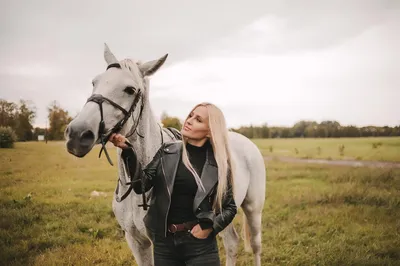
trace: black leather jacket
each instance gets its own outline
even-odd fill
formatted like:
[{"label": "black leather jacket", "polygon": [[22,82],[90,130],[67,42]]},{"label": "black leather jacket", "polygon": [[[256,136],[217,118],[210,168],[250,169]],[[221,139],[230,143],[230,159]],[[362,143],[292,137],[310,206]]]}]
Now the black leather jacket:
[{"label": "black leather jacket", "polygon": [[[153,233],[166,236],[167,232],[167,218],[170,206],[175,177],[181,155],[183,142],[177,141],[175,142],[169,142],[162,145],[150,163],[143,169],[141,165],[136,158],[135,152],[132,148],[124,149],[121,154],[123,160],[129,168],[132,178],[134,191],[138,194],[142,193],[142,185],[139,180],[143,177],[145,181],[145,192],[153,188],[151,195],[150,207],[144,218],[145,227]],[[206,161],[201,176],[205,192],[199,188],[196,193],[193,206],[193,210],[199,221],[212,222],[213,226],[213,234],[216,235],[232,222],[237,212],[237,207],[235,203],[231,184],[228,182],[228,190],[222,204],[222,211],[215,214],[212,209],[218,182],[218,170],[212,149],[208,149]]]}]

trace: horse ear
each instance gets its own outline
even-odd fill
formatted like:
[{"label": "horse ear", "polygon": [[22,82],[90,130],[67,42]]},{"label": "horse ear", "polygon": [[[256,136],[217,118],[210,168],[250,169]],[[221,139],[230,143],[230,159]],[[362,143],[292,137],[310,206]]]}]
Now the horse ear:
[{"label": "horse ear", "polygon": [[107,64],[109,65],[114,63],[118,63],[118,61],[111,51],[110,50],[107,44],[105,42],[104,45],[104,58]]},{"label": "horse ear", "polygon": [[163,65],[166,60],[168,56],[168,54],[165,54],[164,56],[156,60],[150,61],[139,65],[139,68],[144,76],[149,76],[153,74]]}]

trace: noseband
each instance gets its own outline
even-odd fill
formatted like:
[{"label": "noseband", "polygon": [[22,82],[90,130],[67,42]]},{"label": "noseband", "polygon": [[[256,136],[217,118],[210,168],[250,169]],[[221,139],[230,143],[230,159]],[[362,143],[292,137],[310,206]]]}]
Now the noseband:
[{"label": "noseband", "polygon": [[[98,133],[101,145],[102,145],[101,149],[99,153],[99,157],[100,159],[103,149],[109,162],[112,166],[113,164],[105,146],[108,141],[110,136],[114,133],[118,133],[123,127],[136,108],[136,106],[143,94],[138,94],[134,100],[129,110],[128,111],[113,101],[105,97],[100,94],[92,94],[87,100],[87,102],[94,102],[98,104],[100,109],[100,117],[101,119],[99,125],[99,131]],[[107,102],[114,107],[118,109],[124,114],[124,118],[119,121],[116,125],[107,131],[106,131],[105,127],[105,123],[103,117],[103,102]],[[144,101],[142,99],[141,107],[139,115],[134,124],[133,129],[126,137],[131,136],[137,129],[139,122],[141,118],[144,105]],[[121,68],[120,64],[116,63],[111,64],[107,67],[107,71],[110,68]],[[127,141],[127,145],[131,146],[131,144]],[[136,134],[143,138],[139,133]]]}]

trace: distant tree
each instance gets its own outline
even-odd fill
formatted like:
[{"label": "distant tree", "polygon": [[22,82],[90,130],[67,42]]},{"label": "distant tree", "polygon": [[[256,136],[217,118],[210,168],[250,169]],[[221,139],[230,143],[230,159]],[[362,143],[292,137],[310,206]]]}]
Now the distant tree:
[{"label": "distant tree", "polygon": [[161,121],[164,127],[172,127],[176,129],[181,130],[182,126],[182,125],[179,118],[170,116],[165,112],[163,112],[161,116]]},{"label": "distant tree", "polygon": [[33,128],[32,124],[34,119],[36,115],[36,109],[32,102],[23,100],[20,100],[19,105],[13,102],[9,102],[5,100],[0,100],[0,126],[13,128],[11,129],[16,133],[16,137],[19,141],[23,141],[32,140],[33,134],[32,130]]},{"label": "distant tree", "polygon": [[246,135],[250,138],[254,138],[254,129],[253,125],[249,125],[251,126],[247,128],[245,128]]},{"label": "distant tree", "polygon": [[355,126],[351,125],[350,126],[346,126],[341,128],[342,136],[345,137],[360,137],[360,129]]},{"label": "distant tree", "polygon": [[340,132],[341,124],[336,121],[322,121],[319,126],[324,129],[326,137],[340,137]]},{"label": "distant tree", "polygon": [[29,141],[33,139],[33,124],[32,126],[33,121],[36,116],[36,108],[33,104],[32,102],[28,101],[20,100],[19,109],[18,107],[16,126],[15,131],[19,141]]},{"label": "distant tree", "polygon": [[393,128],[392,131],[391,136],[400,136],[400,126],[397,126]]},{"label": "distant tree", "polygon": [[382,127],[379,133],[380,136],[391,136],[392,134],[393,128],[392,128],[388,126],[384,126],[383,129]]},{"label": "distant tree", "polygon": [[70,123],[72,119],[69,115],[67,111],[60,107],[57,101],[53,101],[48,108],[49,129],[48,134],[48,139],[51,140],[60,140],[64,139],[64,133],[66,126]]},{"label": "distant tree", "polygon": [[304,137],[305,135],[306,128],[312,125],[313,125],[314,122],[312,121],[307,121],[303,120],[298,122],[292,127],[291,134],[292,136],[297,138],[300,137]]},{"label": "distant tree", "polygon": [[316,135],[315,137],[322,138],[327,138],[329,135],[328,128],[326,126],[318,124],[320,125],[317,126],[317,130]]},{"label": "distant tree", "polygon": [[283,138],[289,138],[293,137],[292,133],[290,132],[293,131],[289,128],[285,128],[287,127],[283,128],[282,128],[280,132],[280,137]]},{"label": "distant tree", "polygon": [[271,127],[269,128],[270,134],[268,135],[272,138],[280,138],[280,129],[277,127]]},{"label": "distant tree", "polygon": [[6,127],[10,127],[14,129],[15,129],[17,121],[17,114],[18,108],[17,104],[13,103],[14,102],[9,102],[3,99],[0,99],[0,126]]},{"label": "distant tree", "polygon": [[269,138],[270,136],[270,131],[267,123],[264,123],[261,128],[261,138]]},{"label": "distant tree", "polygon": [[308,125],[304,131],[304,137],[309,138],[313,138],[318,137],[317,132],[318,134],[318,123],[314,122],[312,122],[312,123]]},{"label": "distant tree", "polygon": [[303,120],[296,123],[291,127],[268,127],[266,123],[261,126],[256,126],[252,125],[248,126],[242,126],[238,128],[233,128],[232,131],[242,134],[249,138],[291,138],[295,137],[316,138],[328,138],[351,137],[366,137],[389,136],[400,136],[400,126],[391,127],[387,126],[379,127],[375,126],[361,127],[361,128],[354,126],[342,126],[338,121],[323,121],[319,123],[312,121]]}]

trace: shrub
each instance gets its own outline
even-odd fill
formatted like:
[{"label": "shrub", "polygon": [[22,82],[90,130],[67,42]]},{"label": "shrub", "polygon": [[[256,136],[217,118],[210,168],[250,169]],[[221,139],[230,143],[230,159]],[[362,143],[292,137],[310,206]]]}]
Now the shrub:
[{"label": "shrub", "polygon": [[16,135],[12,128],[10,127],[4,127],[0,126],[0,148],[13,148],[14,144],[14,143],[16,140]]},{"label": "shrub", "polygon": [[382,146],[382,143],[380,142],[375,142],[377,143],[372,143],[372,148],[375,149],[376,149],[380,146]]}]

